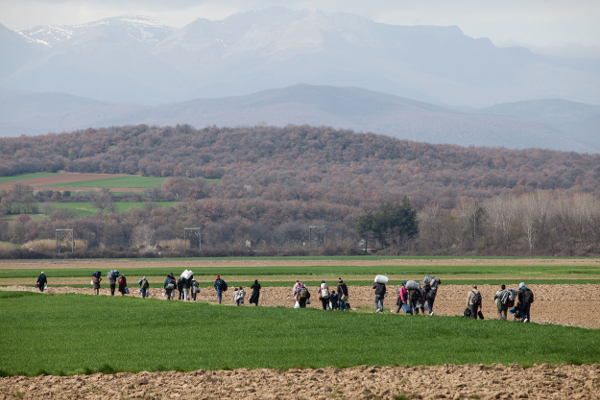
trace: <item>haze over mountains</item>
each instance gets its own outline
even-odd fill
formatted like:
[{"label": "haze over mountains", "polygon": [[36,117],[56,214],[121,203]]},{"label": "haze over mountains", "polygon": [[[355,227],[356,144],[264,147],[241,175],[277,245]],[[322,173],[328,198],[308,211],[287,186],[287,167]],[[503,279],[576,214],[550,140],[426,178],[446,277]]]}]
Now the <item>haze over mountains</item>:
[{"label": "haze over mountains", "polygon": [[[288,123],[322,125],[379,133],[405,139],[439,143],[516,148],[539,147],[600,153],[600,107],[588,104],[600,104],[600,61],[539,56],[522,47],[498,48],[487,39],[472,39],[455,27],[385,25],[352,14],[338,13],[327,14],[316,10],[293,11],[282,8],[271,8],[234,15],[218,22],[200,18],[179,30],[156,18],[127,15],[76,26],[41,26],[15,32],[0,25],[0,102],[0,136],[43,133],[122,124],[189,124],[199,127],[207,125],[253,125],[260,122],[282,126]],[[453,111],[462,107],[475,108],[472,112]]]}]

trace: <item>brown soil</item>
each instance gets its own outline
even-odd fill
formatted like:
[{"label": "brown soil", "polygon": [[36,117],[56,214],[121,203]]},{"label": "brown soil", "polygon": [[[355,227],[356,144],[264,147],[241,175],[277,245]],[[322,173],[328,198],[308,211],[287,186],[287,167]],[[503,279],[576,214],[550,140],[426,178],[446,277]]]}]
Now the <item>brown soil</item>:
[{"label": "brown soil", "polygon": [[482,365],[419,367],[373,367],[365,366],[343,369],[330,368],[320,369],[299,369],[286,371],[263,369],[254,370],[214,371],[199,370],[190,373],[164,372],[119,373],[115,375],[100,374],[64,377],[58,376],[18,377],[0,378],[0,399],[24,398],[61,399],[83,398],[88,399],[120,399],[125,398],[168,399],[226,399],[391,399],[402,394],[409,399],[518,399],[600,399],[600,364],[579,366],[565,365],[553,366],[544,364],[525,369],[516,365],[507,366],[499,365],[486,366]]},{"label": "brown soil", "polygon": [[[547,323],[594,328],[600,328],[600,284],[575,285],[569,284],[558,284],[554,285],[529,285],[535,295],[535,301],[531,309],[532,322]],[[466,298],[471,286],[465,285],[441,285],[434,306],[435,315],[460,316],[466,307]],[[292,287],[266,287],[261,290],[259,305],[264,306],[276,306],[293,307]],[[368,307],[368,310],[362,309],[362,313],[375,310],[373,290],[369,287],[349,286],[349,300],[352,308]],[[486,318],[498,318],[496,306],[492,298],[499,287],[481,284],[478,288],[483,296],[483,313]],[[46,293],[52,294],[75,293],[92,294],[92,288],[53,287],[51,285]],[[211,288],[201,288],[197,301],[217,303],[216,292]],[[384,302],[384,307],[396,310],[396,287],[391,285],[388,289],[388,297]],[[322,304],[317,298],[317,287],[308,287],[313,299],[308,307],[322,308]],[[0,288],[0,290],[10,290],[37,291],[35,287],[14,285]],[[233,287],[224,294],[223,304],[234,305],[233,296]],[[131,296],[140,297],[136,282],[130,282]],[[149,297],[163,299],[160,290],[152,288]],[[108,284],[102,284],[101,295],[110,295]],[[245,288],[247,295],[246,301],[247,307],[251,292],[250,288]],[[399,318],[411,317],[400,313]],[[509,315],[508,320],[514,319]]]},{"label": "brown soil", "polygon": [[233,260],[224,258],[217,260],[212,259],[200,260],[88,260],[0,260],[0,269],[35,269],[39,268],[52,269],[60,269],[94,267],[100,269],[119,269],[125,266],[135,268],[141,266],[136,264],[143,264],[143,268],[160,268],[189,269],[207,267],[259,267],[280,266],[284,267],[293,266],[405,266],[423,265],[442,266],[462,265],[466,266],[473,265],[489,266],[508,265],[571,265],[600,266],[600,258],[570,259],[561,259],[557,258],[549,259],[536,258],[516,259],[401,259],[375,260],[254,260],[250,259],[242,260]]},{"label": "brown soil", "polygon": [[[105,174],[83,173],[76,173],[66,172],[58,175],[51,176],[40,178],[30,179],[19,181],[0,183],[0,190],[9,190],[16,182],[28,185],[40,190],[55,190],[53,191],[62,190],[82,190],[81,187],[75,188],[57,188],[59,187],[45,188],[39,186],[68,183],[89,180],[106,179],[124,176],[128,176],[123,174]],[[92,188],[82,188],[84,189],[90,189]]]}]

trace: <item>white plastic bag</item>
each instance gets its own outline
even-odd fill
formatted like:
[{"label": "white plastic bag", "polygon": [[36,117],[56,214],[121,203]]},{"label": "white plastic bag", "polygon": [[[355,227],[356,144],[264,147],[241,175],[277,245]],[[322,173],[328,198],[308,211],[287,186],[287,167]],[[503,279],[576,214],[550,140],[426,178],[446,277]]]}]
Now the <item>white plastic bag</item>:
[{"label": "white plastic bag", "polygon": [[94,284],[93,279],[90,284],[93,285]]},{"label": "white plastic bag", "polygon": [[381,275],[377,275],[374,280],[374,282],[378,283],[387,284],[387,283],[389,279],[387,276]]},{"label": "white plastic bag", "polygon": [[294,308],[300,308],[300,304],[298,300],[297,302],[296,300]]},{"label": "white plastic bag", "polygon": [[44,287],[44,290],[47,290],[48,288],[48,287],[46,284]]}]

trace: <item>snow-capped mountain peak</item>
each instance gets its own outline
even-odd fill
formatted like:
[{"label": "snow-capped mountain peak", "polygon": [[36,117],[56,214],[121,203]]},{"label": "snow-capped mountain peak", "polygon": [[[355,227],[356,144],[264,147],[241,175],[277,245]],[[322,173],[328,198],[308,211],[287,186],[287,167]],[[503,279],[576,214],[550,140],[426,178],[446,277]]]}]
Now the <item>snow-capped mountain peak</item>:
[{"label": "snow-capped mountain peak", "polygon": [[132,15],[128,14],[77,25],[68,26],[64,25],[54,25],[38,26],[28,29],[16,31],[29,41],[39,43],[49,48],[74,37],[77,37],[100,27],[105,29],[118,28],[125,29],[128,36],[139,42],[154,45],[163,39],[176,29],[169,24],[169,23],[160,19],[149,16]]}]

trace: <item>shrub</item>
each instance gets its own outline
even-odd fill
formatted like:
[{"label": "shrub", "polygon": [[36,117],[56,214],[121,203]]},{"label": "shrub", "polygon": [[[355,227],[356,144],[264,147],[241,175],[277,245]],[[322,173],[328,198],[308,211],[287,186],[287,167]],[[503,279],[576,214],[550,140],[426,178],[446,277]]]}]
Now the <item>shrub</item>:
[{"label": "shrub", "polygon": [[[22,247],[24,249],[30,249],[39,252],[54,252],[56,249],[56,241],[53,239],[38,239],[40,240],[35,240],[24,243]],[[87,241],[78,239],[75,239],[75,251],[78,251],[87,249],[88,245]],[[61,248],[71,248],[71,242],[67,240],[61,243]]]}]

